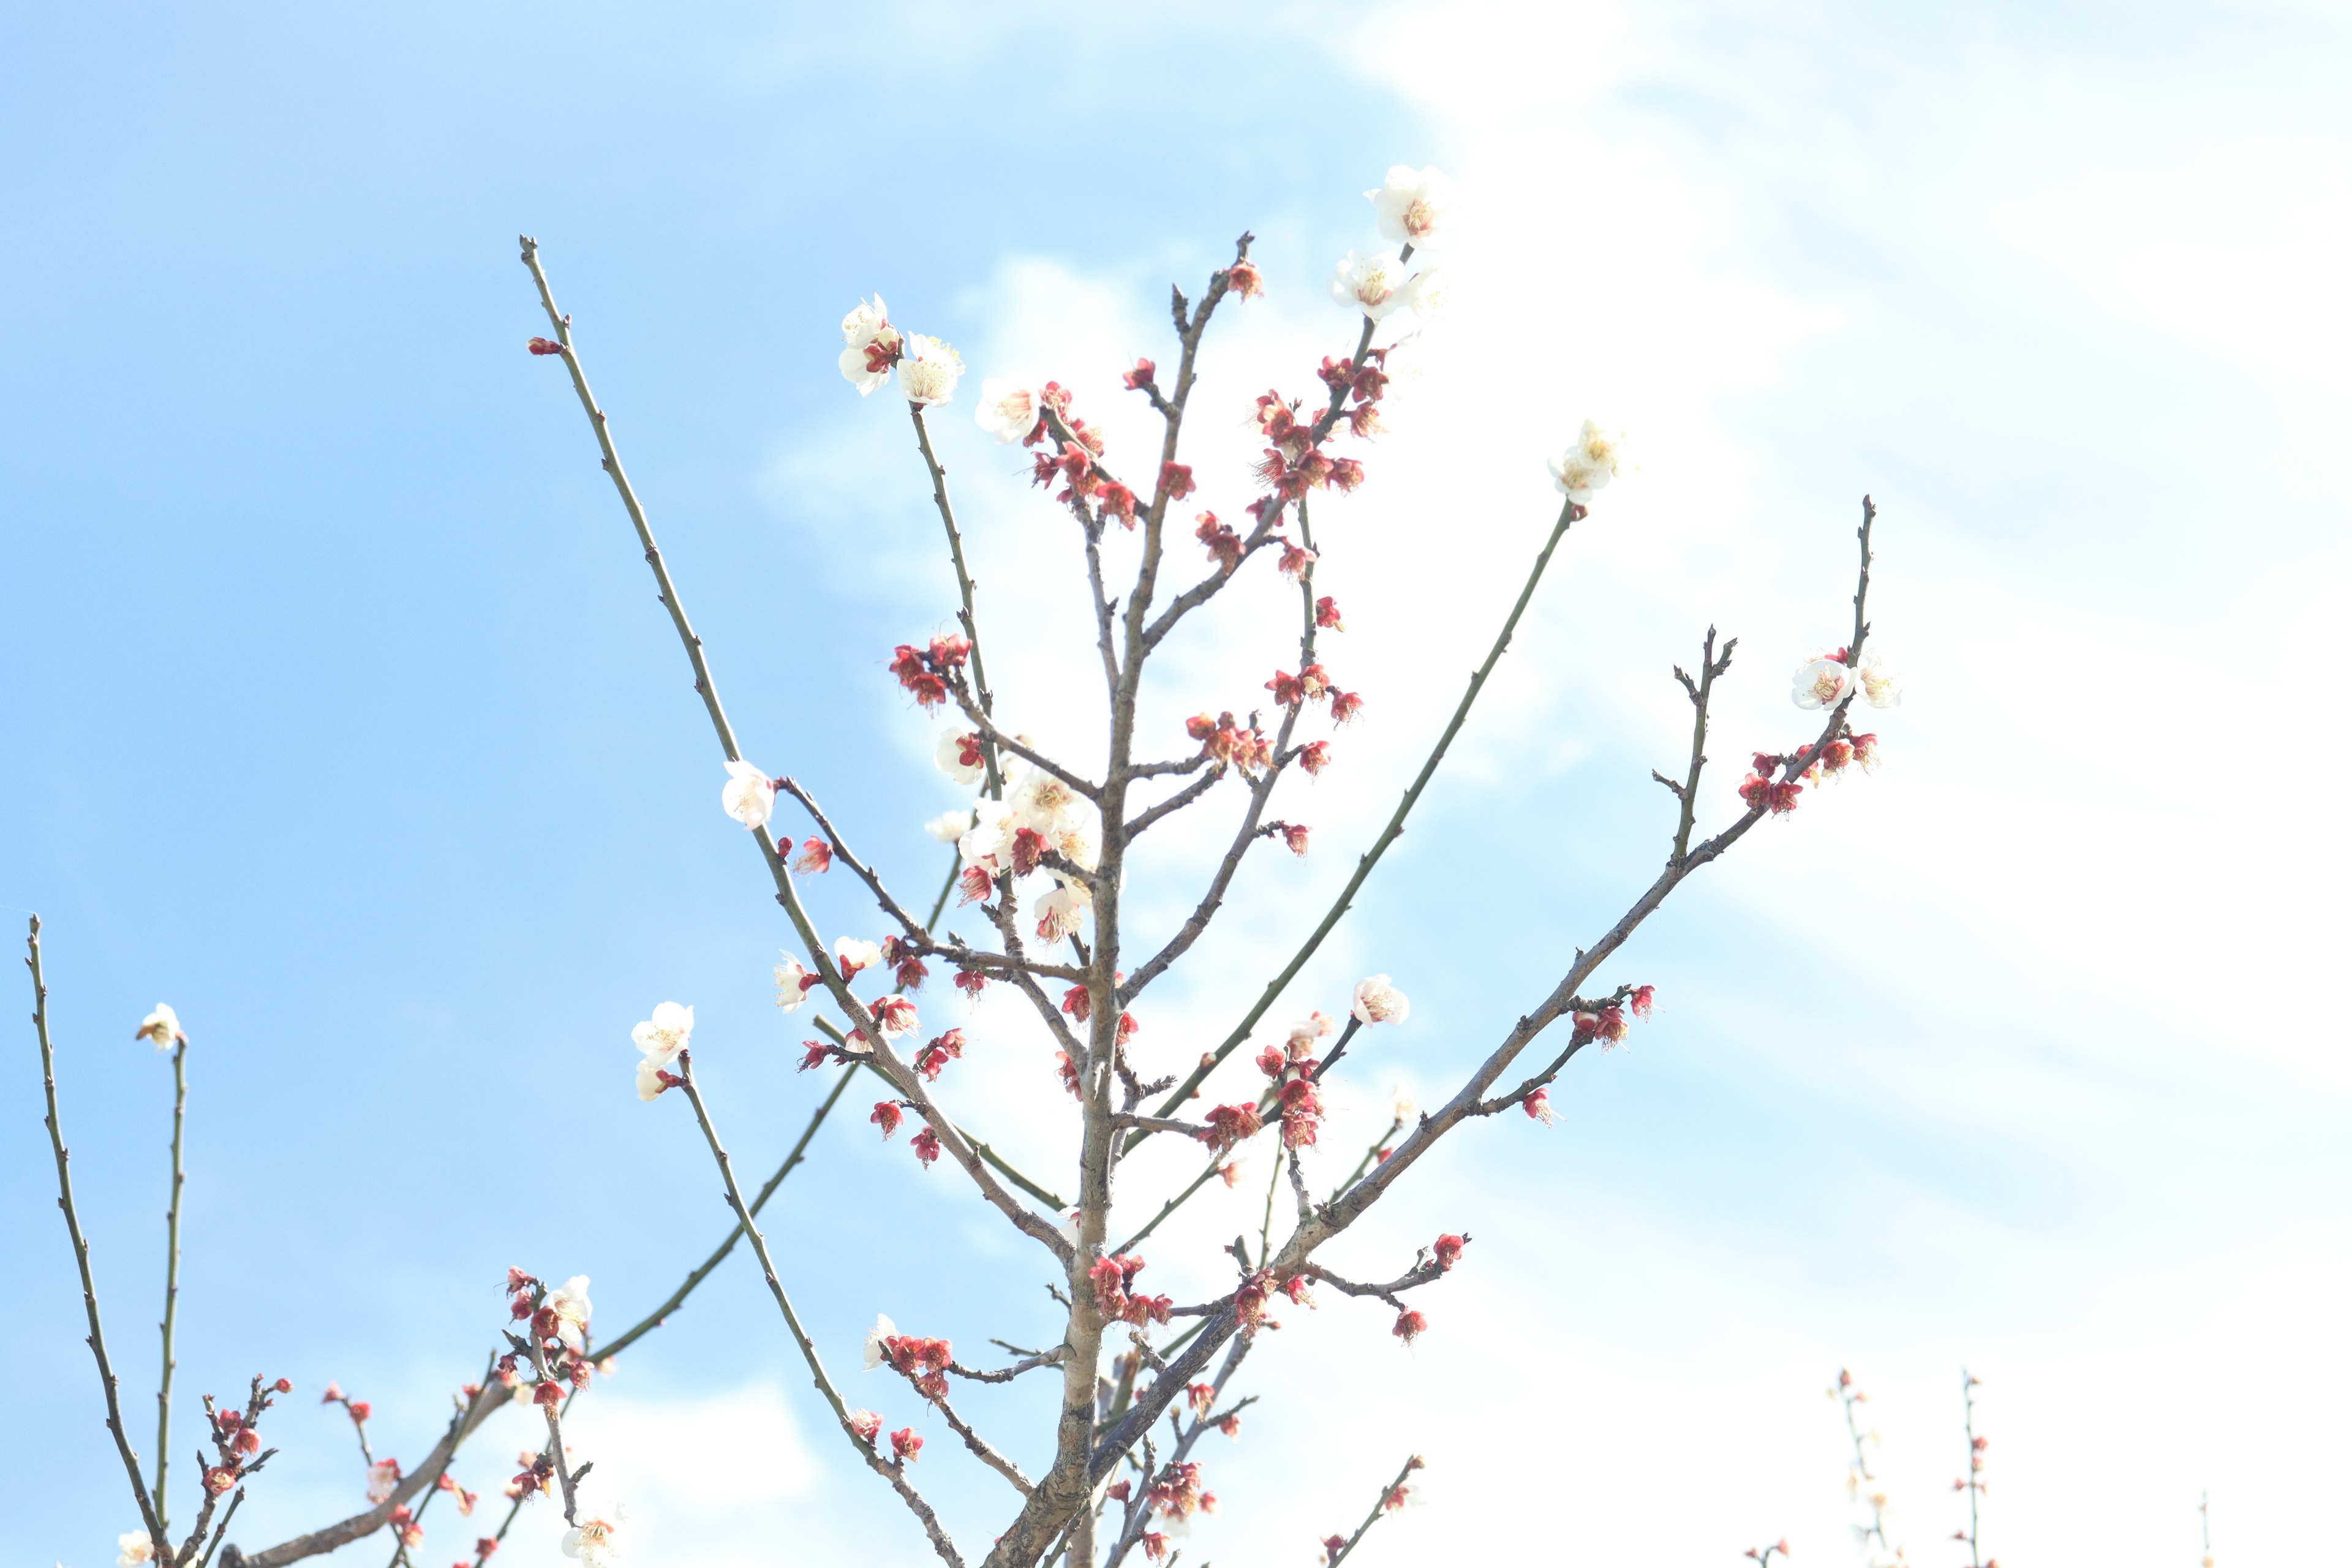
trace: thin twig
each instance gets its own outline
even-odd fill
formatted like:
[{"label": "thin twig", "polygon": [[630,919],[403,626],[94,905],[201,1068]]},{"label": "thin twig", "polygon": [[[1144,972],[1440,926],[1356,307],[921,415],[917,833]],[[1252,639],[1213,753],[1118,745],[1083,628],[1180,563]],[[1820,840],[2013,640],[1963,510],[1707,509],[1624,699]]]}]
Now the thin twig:
[{"label": "thin twig", "polygon": [[1397,1476],[1382,1491],[1364,1521],[1339,1551],[1328,1557],[1328,1568],[1335,1568],[1348,1557],[1369,1531],[1390,1510],[1390,1501],[1406,1483],[1413,1472],[1423,1467],[1424,1461],[1416,1454],[1409,1458]]},{"label": "thin twig", "polygon": [[144,1525],[150,1532],[158,1558],[169,1556],[168,1538],[141,1470],[138,1458],[129,1444],[120,1407],[117,1378],[112,1371],[104,1341],[88,1243],[79,1226],[68,1170],[68,1153],[62,1137],[39,936],[40,922],[37,915],[29,919],[27,940],[28,958],[36,1005],[33,1016],[41,1059],[47,1110],[46,1122],[52,1144],[61,1206],[79,1269],[89,1332],[86,1342],[93,1352],[101,1382],[107,1413],[107,1425],[129,1479]]},{"label": "thin twig", "polygon": [[167,1218],[167,1265],[163,1316],[159,1327],[162,1342],[162,1363],[158,1392],[158,1452],[153,1499],[160,1525],[168,1532],[169,1518],[167,1497],[168,1457],[171,1446],[172,1391],[175,1369],[174,1341],[180,1259],[180,1225],[184,1178],[184,1140],[187,1090],[186,1057],[189,1043],[184,1030],[180,1032],[173,1049],[174,1101],[171,1151],[172,1177]]},{"label": "thin twig", "polygon": [[832,1410],[844,1433],[870,1468],[887,1481],[920,1521],[937,1553],[953,1568],[963,1568],[963,1562],[931,1507],[907,1481],[901,1466],[883,1460],[877,1446],[859,1436],[852,1423],[851,1413],[826,1372],[814,1342],[800,1320],[732,1172],[731,1162],[719,1139],[694,1077],[690,1050],[677,1055],[680,1082],[725,1184],[728,1202],[740,1219],[792,1338],[803,1354],[816,1389]]}]

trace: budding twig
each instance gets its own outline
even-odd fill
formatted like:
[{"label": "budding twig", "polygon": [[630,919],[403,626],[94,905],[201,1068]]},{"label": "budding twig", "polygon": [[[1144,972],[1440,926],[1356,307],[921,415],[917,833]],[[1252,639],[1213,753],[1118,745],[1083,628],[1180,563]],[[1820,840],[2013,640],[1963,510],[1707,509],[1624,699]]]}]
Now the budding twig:
[{"label": "budding twig", "polygon": [[1420,1456],[1416,1455],[1409,1458],[1392,1481],[1384,1489],[1363,1521],[1345,1542],[1328,1554],[1327,1568],[1337,1568],[1352,1552],[1372,1527],[1391,1510],[1391,1501],[1406,1484],[1412,1473],[1424,1464]]},{"label": "budding twig", "polygon": [[[992,693],[985,675],[975,607],[976,584],[971,576],[963,555],[961,535],[947,491],[945,468],[938,460],[930,440],[922,405],[909,401],[908,409],[922,456],[932,481],[934,500],[942,520],[961,600],[960,618],[963,635],[971,644],[972,687],[982,716],[992,712]],[[983,735],[982,756],[985,766],[985,791],[991,800],[1003,797],[1003,774],[993,740]]]},{"label": "budding twig", "polygon": [[107,1413],[107,1424],[129,1479],[144,1525],[149,1531],[159,1559],[170,1553],[165,1530],[142,1473],[137,1456],[129,1444],[120,1408],[117,1376],[112,1373],[103,1337],[89,1247],[79,1222],[68,1170],[68,1153],[62,1137],[39,936],[40,922],[37,914],[28,920],[27,957],[36,1004],[33,1016],[42,1067],[47,1111],[46,1123],[53,1149],[61,1206],[79,1274],[89,1333],[87,1339],[100,1376]]}]

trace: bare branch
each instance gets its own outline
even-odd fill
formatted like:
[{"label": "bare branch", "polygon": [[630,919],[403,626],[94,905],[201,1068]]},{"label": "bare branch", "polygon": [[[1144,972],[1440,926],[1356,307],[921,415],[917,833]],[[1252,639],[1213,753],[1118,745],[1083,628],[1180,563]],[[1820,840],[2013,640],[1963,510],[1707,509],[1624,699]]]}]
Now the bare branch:
[{"label": "bare branch", "polygon": [[729,1204],[739,1217],[792,1338],[802,1353],[815,1387],[833,1412],[844,1434],[868,1467],[892,1486],[923,1526],[939,1555],[953,1568],[962,1568],[962,1560],[930,1507],[904,1478],[904,1467],[882,1459],[877,1446],[858,1435],[849,1410],[825,1370],[815,1347],[798,1317],[732,1173],[731,1163],[717,1133],[694,1078],[690,1051],[681,1051],[677,1058],[681,1084],[724,1182]]},{"label": "bare branch", "polygon": [[127,1436],[120,1408],[117,1376],[112,1373],[104,1341],[88,1245],[79,1225],[68,1169],[68,1152],[62,1137],[39,936],[41,924],[37,915],[28,919],[27,947],[35,1003],[34,1020],[41,1061],[47,1110],[46,1121],[53,1151],[62,1211],[78,1266],[89,1334],[87,1339],[101,1380],[109,1429],[129,1479],[142,1521],[151,1535],[159,1559],[169,1553],[168,1538]]}]

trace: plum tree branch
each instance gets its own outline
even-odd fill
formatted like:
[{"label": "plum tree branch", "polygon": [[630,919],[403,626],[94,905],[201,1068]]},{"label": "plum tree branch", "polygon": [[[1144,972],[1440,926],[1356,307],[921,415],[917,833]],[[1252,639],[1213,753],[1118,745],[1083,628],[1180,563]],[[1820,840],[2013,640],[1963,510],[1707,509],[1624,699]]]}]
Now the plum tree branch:
[{"label": "plum tree branch", "polygon": [[36,914],[28,919],[27,960],[36,1003],[33,1016],[42,1068],[47,1112],[45,1123],[51,1141],[62,1211],[78,1267],[89,1331],[88,1341],[101,1380],[109,1429],[159,1559],[170,1554],[165,1528],[141,1470],[138,1458],[129,1443],[120,1407],[118,1384],[105,1345],[88,1243],[80,1226],[71,1185],[68,1152],[62,1136],[40,941],[41,921]]}]

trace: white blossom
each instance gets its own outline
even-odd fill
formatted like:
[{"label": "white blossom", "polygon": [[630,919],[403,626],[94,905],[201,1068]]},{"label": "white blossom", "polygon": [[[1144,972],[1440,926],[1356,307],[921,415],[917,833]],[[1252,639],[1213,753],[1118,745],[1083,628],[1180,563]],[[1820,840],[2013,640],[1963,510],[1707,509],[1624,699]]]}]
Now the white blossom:
[{"label": "white blossom", "polygon": [[583,1519],[562,1537],[562,1549],[566,1556],[577,1559],[584,1568],[610,1568],[620,1557],[619,1533],[620,1517],[617,1510],[610,1516],[593,1516]]},{"label": "white blossom", "polygon": [[388,1458],[373,1463],[366,1472],[365,1497],[371,1504],[381,1505],[390,1500],[401,1478],[400,1467],[395,1459]]},{"label": "white blossom", "polygon": [[1331,1035],[1334,1029],[1334,1021],[1318,1010],[1311,1013],[1307,1018],[1295,1023],[1288,1032],[1287,1042],[1291,1056],[1303,1056],[1311,1051],[1318,1041]]},{"label": "white blossom", "polygon": [[1397,259],[1383,253],[1365,254],[1350,250],[1340,259],[1328,282],[1329,291],[1335,300],[1377,321],[1412,302],[1409,283]]},{"label": "white blossom", "polygon": [[1053,841],[1089,826],[1091,804],[1063,780],[1041,768],[1030,771],[1006,796],[1014,827],[1026,827]]},{"label": "white blossom", "polygon": [[899,1336],[897,1325],[888,1316],[877,1314],[875,1326],[866,1337],[864,1343],[864,1369],[871,1371],[884,1364],[887,1358],[883,1344],[884,1340]]},{"label": "white blossom", "polygon": [[755,829],[768,822],[772,813],[775,791],[772,782],[762,771],[745,761],[738,760],[725,763],[730,781],[722,787],[722,808],[748,829]]},{"label": "white blossom", "polygon": [[185,1038],[175,1012],[168,1004],[159,1003],[152,1013],[142,1019],[134,1036],[134,1039],[153,1039],[158,1052],[167,1051]]},{"label": "white blossom", "polygon": [[545,1298],[544,1307],[555,1314],[558,1336],[566,1347],[577,1352],[584,1349],[584,1331],[591,1320],[592,1307],[588,1295],[589,1277],[583,1275],[572,1277]]},{"label": "white blossom", "polygon": [[965,367],[953,349],[937,338],[919,334],[910,337],[898,368],[901,390],[911,403],[925,406],[950,401]]},{"label": "white blossom", "polygon": [[1011,807],[1003,801],[983,800],[975,805],[973,826],[958,840],[959,852],[965,866],[978,866],[992,874],[999,868],[1013,830]]},{"label": "white blossom", "polygon": [[1434,167],[1414,170],[1400,164],[1390,169],[1382,187],[1365,193],[1375,207],[1382,238],[1426,249],[1441,245],[1452,235],[1448,219],[1455,199],[1452,182]]},{"label": "white blossom", "polygon": [[925,832],[939,843],[956,844],[971,826],[975,816],[970,807],[962,807],[945,812],[926,823]]},{"label": "white blossom", "polygon": [[843,319],[842,327],[845,346],[838,360],[842,374],[855,385],[863,397],[887,382],[889,371],[887,362],[879,370],[870,368],[869,349],[878,346],[886,358],[901,344],[901,335],[888,323],[885,302],[877,293],[870,306],[863,300]]},{"label": "white blossom", "polygon": [[1872,708],[1883,710],[1901,705],[1904,684],[1880,655],[1872,655],[1853,674],[1861,696]]},{"label": "white blossom", "polygon": [[1576,443],[1548,464],[1558,488],[1572,503],[1587,504],[1598,489],[1604,488],[1617,474],[1622,457],[1623,441],[1622,435],[1602,430],[1591,418],[1586,420]]},{"label": "white blossom", "polygon": [[1847,696],[1853,685],[1853,671],[1840,660],[1824,658],[1812,660],[1800,667],[1792,679],[1791,699],[1802,710],[1816,710],[1832,707]]},{"label": "white blossom", "polygon": [[870,968],[880,962],[880,949],[876,942],[845,936],[836,940],[834,955],[845,981],[856,972]]},{"label": "white blossom", "polygon": [[633,1026],[632,1040],[656,1068],[666,1066],[689,1046],[694,1018],[692,1006],[666,1001],[654,1008],[651,1018]]},{"label": "white blossom", "polygon": [[960,784],[968,785],[977,783],[985,773],[985,761],[977,743],[971,749],[973,760],[967,763],[963,760],[966,740],[976,740],[977,731],[951,725],[941,733],[934,753],[935,763],[940,771]]},{"label": "white blossom", "polygon": [[1390,977],[1384,973],[1371,976],[1360,981],[1355,989],[1352,1011],[1354,1017],[1364,1024],[1403,1023],[1410,1015],[1410,1002],[1405,994],[1392,985]]},{"label": "white blossom", "polygon": [[1039,939],[1045,942],[1057,942],[1080,931],[1083,918],[1091,907],[1091,893],[1082,886],[1066,880],[1038,899],[1033,910]]},{"label": "white blossom", "polygon": [[121,1534],[118,1539],[120,1553],[117,1561],[119,1568],[135,1568],[152,1560],[155,1555],[153,1539],[144,1529]]},{"label": "white blossom", "polygon": [[1444,268],[1427,267],[1415,274],[1404,289],[1405,304],[1424,322],[1433,320],[1444,312],[1447,301],[1450,276]]},{"label": "white blossom", "polygon": [[651,1102],[658,1099],[667,1086],[661,1079],[662,1065],[651,1058],[642,1058],[635,1070],[635,1090],[640,1101]]},{"label": "white blossom", "polygon": [[1393,1119],[1400,1123],[1411,1123],[1417,1120],[1419,1113],[1417,1103],[1410,1093],[1400,1087],[1395,1092],[1392,1107]]},{"label": "white blossom", "polygon": [[993,378],[982,381],[975,411],[975,419],[980,427],[1005,445],[1024,441],[1035,430],[1044,412],[1038,394],[1025,384]]},{"label": "white blossom", "polygon": [[790,954],[786,952],[782,963],[773,967],[777,1007],[787,1014],[796,1011],[803,1003],[812,988],[803,984],[810,972]]}]

